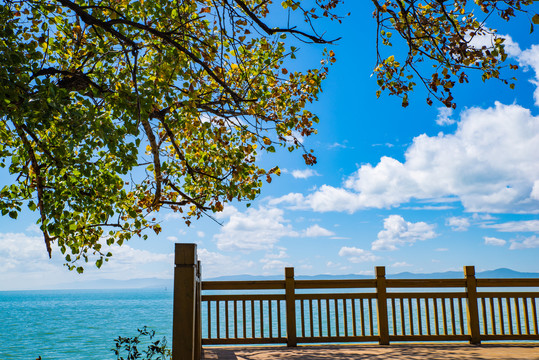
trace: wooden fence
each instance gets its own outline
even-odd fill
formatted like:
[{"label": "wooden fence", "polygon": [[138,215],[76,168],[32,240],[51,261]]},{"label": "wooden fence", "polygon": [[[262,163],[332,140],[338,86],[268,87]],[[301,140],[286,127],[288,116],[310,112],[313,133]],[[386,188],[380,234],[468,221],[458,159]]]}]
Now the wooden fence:
[{"label": "wooden fence", "polygon": [[[385,279],[385,267],[375,267],[375,279],[353,280],[295,280],[293,268],[285,268],[285,280],[267,281],[200,281],[200,265],[196,259],[196,246],[192,244],[176,244],[176,259],[174,295],[173,359],[200,359],[201,345],[232,344],[258,344],[281,343],[294,347],[299,343],[358,342],[377,342],[385,346],[392,341],[468,341],[473,345],[489,340],[539,340],[538,323],[539,292],[523,291],[522,288],[539,287],[539,279],[476,279],[474,266],[464,266],[464,279]],[[477,291],[481,288],[493,289],[496,291]]]}]

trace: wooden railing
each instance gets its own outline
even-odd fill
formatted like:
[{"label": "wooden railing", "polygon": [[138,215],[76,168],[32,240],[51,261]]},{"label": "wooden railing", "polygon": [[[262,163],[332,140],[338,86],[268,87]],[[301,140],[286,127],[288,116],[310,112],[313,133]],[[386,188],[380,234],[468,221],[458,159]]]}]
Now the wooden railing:
[{"label": "wooden railing", "polygon": [[[289,346],[295,346],[299,343],[356,342],[377,342],[385,346],[392,341],[468,341],[474,345],[489,340],[539,340],[538,323],[539,292],[522,291],[522,288],[539,288],[539,279],[476,279],[473,265],[464,267],[464,279],[385,279],[385,267],[376,267],[375,278],[358,280],[295,280],[293,268],[285,268],[285,280],[267,281],[200,281],[200,268],[194,256],[189,265],[176,263],[176,275],[182,274],[178,269],[190,268],[194,274],[186,281],[175,278],[173,359],[199,359],[201,345],[232,344],[256,344],[285,343]],[[177,309],[185,309],[184,303],[193,309],[192,326],[179,325],[177,321],[188,321],[176,315]],[[181,355],[179,349],[187,343],[192,345],[192,357]],[[176,252],[180,251],[189,244],[177,244]],[[492,291],[478,292],[478,288],[497,288]],[[185,328],[189,332],[191,340],[185,340]],[[177,337],[182,337],[182,345],[176,345]],[[177,261],[184,261],[185,257],[176,255]],[[504,288],[512,288],[512,291],[499,291]],[[195,252],[188,250],[189,256]]]}]

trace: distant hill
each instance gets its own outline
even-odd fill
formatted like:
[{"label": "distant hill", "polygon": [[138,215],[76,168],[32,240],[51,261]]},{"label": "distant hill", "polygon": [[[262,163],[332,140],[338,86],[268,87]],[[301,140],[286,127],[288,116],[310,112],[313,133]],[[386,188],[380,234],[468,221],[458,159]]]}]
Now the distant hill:
[{"label": "distant hill", "polygon": [[111,279],[107,279],[78,282],[73,282],[60,284],[54,287],[59,290],[68,289],[140,289],[157,289],[162,288],[173,289],[173,279],[147,278],[142,278],[140,279],[121,280]]},{"label": "distant hill", "polygon": [[[108,279],[80,282],[66,283],[57,285],[55,289],[157,289],[162,288],[173,289],[173,279],[147,278],[123,280]],[[404,272],[396,274],[388,274],[386,278],[401,279],[434,279],[463,278],[463,272],[455,271],[448,271],[448,272],[426,273],[418,273]],[[539,273],[520,272],[505,268],[485,271],[476,273],[477,278],[539,278]],[[235,275],[233,276],[225,276],[203,279],[210,281],[245,281],[268,280],[283,280],[285,276],[281,275],[255,276],[256,275]],[[294,278],[300,280],[321,280],[344,279],[373,279],[374,275],[360,275],[356,274],[336,275],[323,274],[313,276],[299,275]]]},{"label": "distant hill", "polygon": [[[418,273],[404,272],[396,274],[387,274],[387,278],[398,279],[437,279],[460,278],[464,278],[463,271],[446,271],[448,272],[426,273]],[[495,269],[476,273],[476,277],[481,278],[539,278],[539,273],[521,272],[505,268]],[[256,276],[252,275],[236,275],[234,276],[226,276],[204,279],[212,281],[244,281],[267,280],[280,280],[285,279],[283,275]],[[372,279],[375,275],[360,275],[356,274],[336,275],[323,274],[311,276],[299,275],[294,278],[301,280],[320,280],[343,279]]]}]

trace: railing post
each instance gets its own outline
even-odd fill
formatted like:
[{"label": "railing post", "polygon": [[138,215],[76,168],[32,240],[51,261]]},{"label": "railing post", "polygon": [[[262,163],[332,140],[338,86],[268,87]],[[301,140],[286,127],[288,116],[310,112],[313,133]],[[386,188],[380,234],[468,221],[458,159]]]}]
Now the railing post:
[{"label": "railing post", "polygon": [[379,345],[389,345],[388,317],[387,306],[387,294],[385,272],[385,267],[381,266],[377,266],[375,269],[376,279],[377,301],[377,319],[378,327]]},{"label": "railing post", "polygon": [[175,244],[174,294],[173,311],[173,331],[172,356],[173,360],[194,360],[195,356],[196,320],[195,316],[196,312],[196,277],[197,273],[196,244]]},{"label": "railing post", "polygon": [[474,266],[464,266],[464,273],[466,281],[467,303],[467,309],[468,331],[470,335],[470,344],[481,344],[480,334],[479,315],[478,311],[477,290],[477,283],[475,275],[475,270]]},{"label": "railing post", "polygon": [[286,309],[287,338],[287,347],[297,347],[296,324],[295,297],[295,290],[294,267],[285,267],[285,287]]},{"label": "railing post", "polygon": [[201,311],[201,263],[198,259],[196,267],[197,272],[196,277],[196,295],[195,302],[196,306],[195,319],[195,352],[194,356],[197,360],[202,358],[202,334]]}]

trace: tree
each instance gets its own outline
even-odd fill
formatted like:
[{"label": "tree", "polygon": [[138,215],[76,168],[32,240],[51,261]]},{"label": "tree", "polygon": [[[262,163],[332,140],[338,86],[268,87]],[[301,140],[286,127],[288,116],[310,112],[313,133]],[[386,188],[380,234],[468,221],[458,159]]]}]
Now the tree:
[{"label": "tree", "polygon": [[270,10],[298,11],[311,26],[320,17],[340,20],[332,12],[338,0],[317,1],[317,5],[306,10],[291,0],[274,7],[268,0],[56,0],[9,0],[0,5],[0,80],[0,166],[8,168],[11,182],[0,190],[1,214],[16,218],[24,206],[36,212],[49,256],[55,244],[65,256],[67,267],[83,272],[80,260],[95,260],[98,268],[113,254],[104,250],[104,245],[121,244],[133,236],[147,236],[145,230],[161,231],[160,226],[154,214],[165,207],[182,213],[187,224],[208,211],[221,211],[224,203],[234,200],[253,200],[259,192],[263,181],[280,172],[277,166],[267,171],[256,164],[255,156],[262,151],[274,152],[276,146],[303,150],[306,164],[313,164],[317,160],[297,139],[314,134],[317,118],[306,106],[316,100],[330,63],[335,61],[333,52],[324,50],[320,68],[299,72],[285,69],[285,60],[295,58],[297,41],[324,44],[333,42],[317,34],[313,25],[304,32],[296,27],[271,27],[265,22]]},{"label": "tree", "polygon": [[[300,149],[308,166],[317,162],[311,150],[305,149],[298,138],[314,134],[318,118],[308,110],[308,104],[316,100],[331,63],[335,62],[334,51],[323,49],[321,67],[300,72],[287,70],[288,62],[296,57],[298,41],[321,44],[333,43],[316,32],[321,18],[341,21],[334,11],[341,0],[284,1],[277,5],[268,0],[6,0],[0,7],[0,166],[7,167],[11,176],[8,184],[0,190],[0,212],[15,219],[24,206],[37,213],[49,257],[54,243],[61,250],[70,269],[83,270],[79,260],[95,259],[98,267],[112,255],[104,250],[104,245],[121,244],[133,236],[147,237],[146,230],[161,231],[155,214],[164,207],[182,213],[187,225],[194,218],[222,209],[226,201],[255,199],[263,183],[280,172],[278,168],[262,169],[255,160],[258,153],[275,151],[280,146],[292,151]],[[417,79],[429,90],[428,104],[436,100],[455,108],[451,91],[456,84],[468,82],[468,70],[479,70],[485,80],[494,77],[514,87],[499,74],[507,57],[503,39],[474,14],[476,10],[508,20],[520,12],[529,15],[532,28],[539,18],[525,10],[534,0],[451,0],[372,0],[377,27],[377,62],[374,70],[381,90],[402,98],[402,106],[408,106],[408,94],[415,89]],[[407,49],[403,63],[393,54],[383,58],[380,45],[392,45],[392,33],[399,34]],[[273,27],[279,16],[287,21],[287,27]],[[478,48],[476,39],[488,40]]]},{"label": "tree", "polygon": [[[434,99],[442,102],[445,106],[455,108],[456,104],[452,95],[454,85],[468,82],[468,71],[475,70],[481,72],[482,80],[497,79],[513,88],[515,78],[507,79],[501,77],[501,70],[506,66],[507,53],[505,49],[505,38],[498,35],[497,30],[487,26],[487,19],[497,17],[507,21],[519,13],[527,14],[530,25],[530,34],[534,29],[534,24],[539,24],[539,15],[530,13],[526,7],[533,4],[534,0],[509,0],[505,1],[493,0],[432,0],[428,1],[406,0],[371,0],[375,7],[374,15],[377,25],[377,62],[375,71],[380,88],[377,92],[377,97],[384,91],[402,98],[402,104],[405,108],[408,104],[408,94],[413,91],[418,80],[428,91],[427,104],[432,105]],[[381,45],[392,46],[392,34],[396,34],[404,43],[407,50],[402,64],[394,54],[384,58],[381,54]],[[517,69],[518,65],[510,64],[510,69]]]}]

